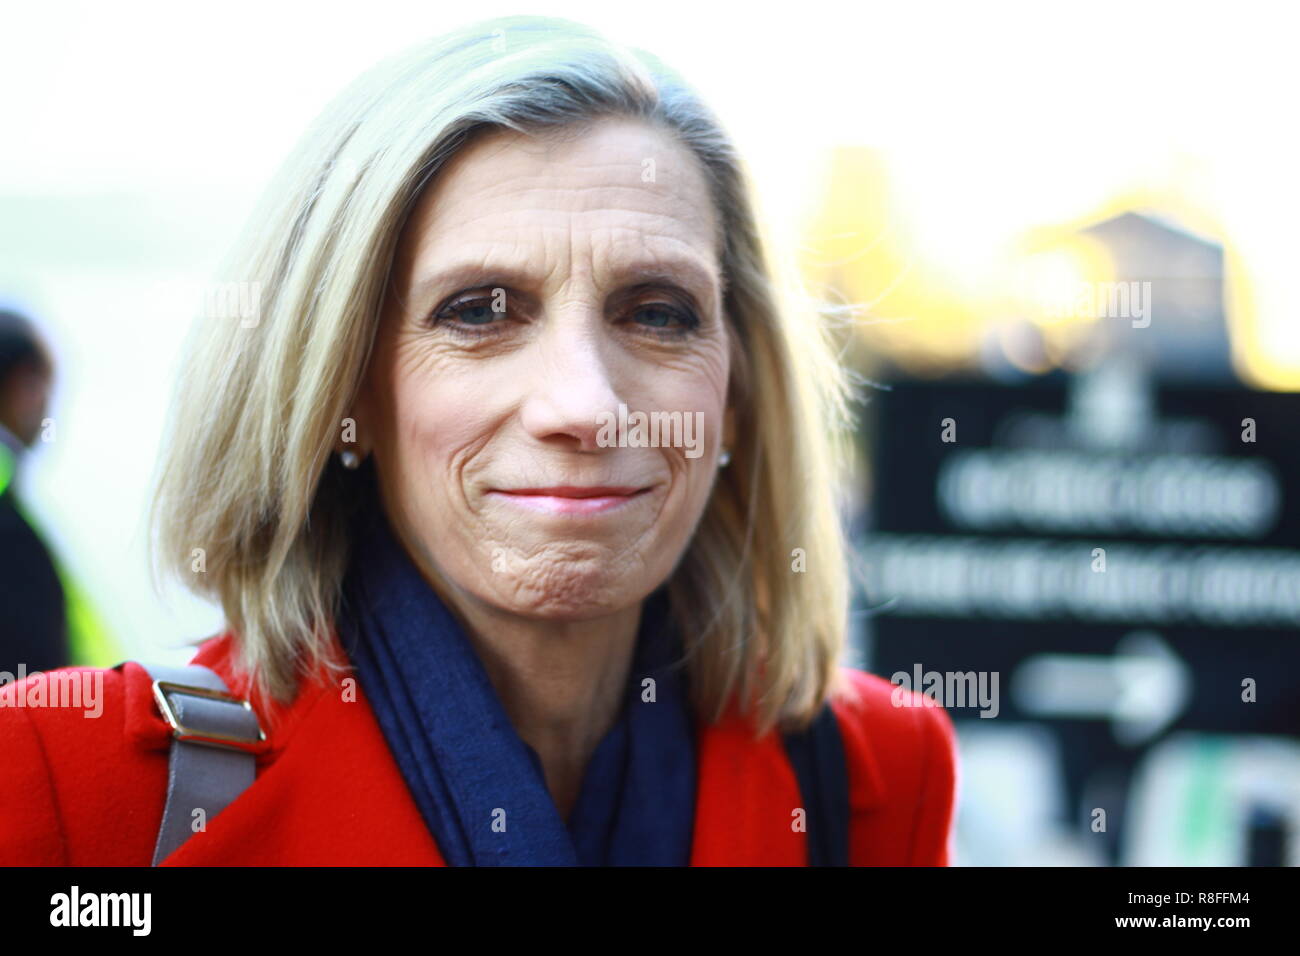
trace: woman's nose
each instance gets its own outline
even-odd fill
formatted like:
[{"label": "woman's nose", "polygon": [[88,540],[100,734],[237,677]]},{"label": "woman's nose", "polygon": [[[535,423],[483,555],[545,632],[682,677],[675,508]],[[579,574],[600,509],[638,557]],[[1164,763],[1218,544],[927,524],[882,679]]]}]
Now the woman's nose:
[{"label": "woman's nose", "polygon": [[529,434],[539,440],[567,439],[578,451],[590,451],[599,448],[598,437],[608,416],[617,413],[620,398],[606,343],[601,332],[588,324],[558,324],[547,330],[537,343],[527,395],[521,410],[523,425]]}]

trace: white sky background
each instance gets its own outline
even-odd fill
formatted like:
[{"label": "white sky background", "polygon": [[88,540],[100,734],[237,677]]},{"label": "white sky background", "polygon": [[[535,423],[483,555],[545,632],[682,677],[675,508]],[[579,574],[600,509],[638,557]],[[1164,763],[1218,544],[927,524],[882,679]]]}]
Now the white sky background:
[{"label": "white sky background", "polygon": [[1024,227],[1082,217],[1112,194],[1178,174],[1252,267],[1260,331],[1274,353],[1300,366],[1300,336],[1291,299],[1300,205],[1294,24],[1278,20],[1280,5],[1108,4],[744,4],[568,2],[454,5],[374,0],[362,4],[226,3],[198,8],[159,3],[19,3],[3,0],[0,35],[0,297],[28,306],[48,329],[60,363],[54,443],[38,446],[23,475],[26,494],[64,559],[73,567],[132,656],[159,656],[162,648],[211,634],[221,625],[217,612],[174,591],[162,602],[149,587],[144,516],[175,364],[197,289],[233,239],[257,193],[309,120],[354,75],[390,52],[470,19],[516,13],[542,13],[582,20],[664,57],[698,87],[729,127],[755,172],[760,204],[781,243],[794,242],[794,226],[816,192],[822,155],[834,143],[864,144],[886,150],[899,202],[921,242],[958,271],[979,272],[990,250]]}]

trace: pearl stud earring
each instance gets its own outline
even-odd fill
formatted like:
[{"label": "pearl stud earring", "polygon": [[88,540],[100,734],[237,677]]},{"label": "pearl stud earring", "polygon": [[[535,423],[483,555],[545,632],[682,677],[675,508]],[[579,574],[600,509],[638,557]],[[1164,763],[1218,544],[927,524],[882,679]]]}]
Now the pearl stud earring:
[{"label": "pearl stud earring", "polygon": [[340,452],[340,459],[343,467],[349,470],[356,470],[360,465],[362,460],[356,451],[350,449],[346,449]]},{"label": "pearl stud earring", "polygon": [[720,453],[718,459],[718,468],[724,468],[731,462],[731,454],[727,449],[723,448]]}]

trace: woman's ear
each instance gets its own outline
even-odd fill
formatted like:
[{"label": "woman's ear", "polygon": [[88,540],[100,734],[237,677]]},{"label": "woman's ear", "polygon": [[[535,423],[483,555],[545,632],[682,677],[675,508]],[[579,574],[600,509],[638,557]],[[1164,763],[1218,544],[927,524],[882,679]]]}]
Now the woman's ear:
[{"label": "woman's ear", "polygon": [[347,449],[356,452],[362,460],[373,452],[383,420],[381,414],[384,410],[380,396],[384,395],[383,380],[375,378],[381,369],[377,366],[379,350],[381,343],[377,341],[344,417],[339,424],[339,432],[335,437],[334,448],[335,454]]},{"label": "woman's ear", "polygon": [[724,413],[722,447],[734,451],[736,440],[736,430],[734,408],[729,404]]},{"label": "woman's ear", "polygon": [[364,381],[348,411],[338,424],[338,429],[333,441],[333,450],[337,455],[348,449],[356,453],[360,458],[364,458],[370,451],[370,444],[373,439],[370,428],[369,401],[368,389]]},{"label": "woman's ear", "polygon": [[340,420],[332,447],[335,454],[340,454],[347,449],[361,454],[361,446],[359,440],[359,428],[355,411],[349,411],[347,415]]}]

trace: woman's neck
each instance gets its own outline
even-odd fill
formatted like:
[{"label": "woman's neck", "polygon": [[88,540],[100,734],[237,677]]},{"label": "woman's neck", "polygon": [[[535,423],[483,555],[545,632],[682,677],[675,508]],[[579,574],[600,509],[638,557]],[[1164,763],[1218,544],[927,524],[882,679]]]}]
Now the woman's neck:
[{"label": "woman's neck", "polygon": [[537,752],[544,769],[547,787],[565,820],[577,798],[589,758],[618,716],[632,663],[641,614],[640,604],[605,617],[590,620],[561,622],[517,617],[470,599],[456,602],[468,635],[518,735]]}]

